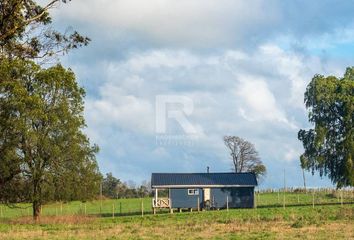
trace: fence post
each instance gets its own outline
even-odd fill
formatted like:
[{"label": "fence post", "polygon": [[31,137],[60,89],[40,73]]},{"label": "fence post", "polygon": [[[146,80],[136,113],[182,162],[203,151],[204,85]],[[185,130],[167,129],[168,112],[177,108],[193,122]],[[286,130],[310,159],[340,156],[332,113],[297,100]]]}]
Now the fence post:
[{"label": "fence post", "polygon": [[278,205],[280,202],[280,193],[279,195],[280,190],[279,188],[277,193],[278,197]]},{"label": "fence post", "polygon": [[0,215],[2,219],[3,217],[3,206],[1,206],[0,209]]},{"label": "fence post", "polygon": [[315,189],[313,189],[313,193],[312,196],[313,194],[313,199],[312,204],[314,209],[315,203]]},{"label": "fence post", "polygon": [[62,216],[63,210],[62,201],[61,203],[60,201],[60,212]]},{"label": "fence post", "polygon": [[144,208],[143,199],[141,199],[141,212],[142,218],[144,215]]},{"label": "fence post", "polygon": [[229,207],[228,194],[226,197],[226,203],[227,211],[229,211]]},{"label": "fence post", "polygon": [[120,201],[120,215],[122,215],[122,203]]},{"label": "fence post", "polygon": [[84,215],[86,216],[87,211],[86,207],[86,203],[84,203]]},{"label": "fence post", "polygon": [[115,206],[113,202],[112,207],[112,218],[115,218]]},{"label": "fence post", "polygon": [[343,190],[341,190],[341,206],[343,206]]},{"label": "fence post", "polygon": [[199,213],[200,209],[200,199],[201,198],[197,197],[197,210]]},{"label": "fence post", "polygon": [[253,194],[254,207],[256,210],[257,206],[256,197],[256,192],[254,189]]}]

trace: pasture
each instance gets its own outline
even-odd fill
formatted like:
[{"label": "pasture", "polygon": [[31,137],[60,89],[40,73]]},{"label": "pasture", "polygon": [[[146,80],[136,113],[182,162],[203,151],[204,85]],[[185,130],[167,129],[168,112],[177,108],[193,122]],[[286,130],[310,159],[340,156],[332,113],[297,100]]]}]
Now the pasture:
[{"label": "pasture", "polygon": [[[284,206],[284,193],[257,193],[257,209],[235,209],[215,211],[187,212],[170,214],[164,211],[156,215],[151,215],[151,198],[139,199],[124,199],[95,201],[85,203],[77,202],[48,204],[43,207],[41,220],[37,223],[33,223],[26,205],[20,205],[21,208],[9,208],[1,205],[2,216],[0,223],[0,239],[141,239],[258,239],[294,239],[298,238],[309,239],[354,239],[354,207],[351,191],[343,194],[323,192],[309,193],[285,193],[285,207]],[[144,215],[140,215],[142,206]]]}]

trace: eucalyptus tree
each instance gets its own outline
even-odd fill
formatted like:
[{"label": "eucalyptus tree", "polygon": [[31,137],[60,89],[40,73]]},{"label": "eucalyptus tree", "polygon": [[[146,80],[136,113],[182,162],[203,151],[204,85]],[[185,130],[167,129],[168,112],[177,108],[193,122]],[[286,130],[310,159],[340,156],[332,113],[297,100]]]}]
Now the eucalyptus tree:
[{"label": "eucalyptus tree", "polygon": [[338,188],[345,186],[354,186],[354,127],[353,123],[354,119],[354,67],[346,69],[344,76],[339,78],[332,76],[315,75],[307,87],[304,100],[307,108],[309,112],[308,115],[309,122],[313,124],[313,128],[306,130],[300,130],[298,134],[299,141],[302,141],[305,151],[300,158],[302,167],[307,170],[311,170],[313,174],[317,170],[321,176],[326,175],[336,184]]}]

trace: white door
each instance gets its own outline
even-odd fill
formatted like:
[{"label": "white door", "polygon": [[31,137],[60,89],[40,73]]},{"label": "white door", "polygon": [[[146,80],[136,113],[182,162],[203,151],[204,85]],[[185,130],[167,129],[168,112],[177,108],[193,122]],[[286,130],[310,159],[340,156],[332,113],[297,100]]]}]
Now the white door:
[{"label": "white door", "polygon": [[210,202],[210,188],[204,188],[203,190],[204,202],[208,201],[209,200]]}]

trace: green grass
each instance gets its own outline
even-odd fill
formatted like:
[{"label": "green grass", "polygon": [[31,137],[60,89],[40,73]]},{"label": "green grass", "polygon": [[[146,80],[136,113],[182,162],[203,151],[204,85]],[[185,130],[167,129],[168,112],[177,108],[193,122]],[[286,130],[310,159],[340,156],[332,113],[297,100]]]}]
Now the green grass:
[{"label": "green grass", "polygon": [[325,239],[330,237],[334,239],[350,239],[354,237],[353,213],[354,204],[341,206],[339,205],[319,206],[314,209],[310,206],[303,206],[289,207],[285,209],[281,208],[235,209],[229,210],[201,212],[151,215],[142,216],[131,216],[95,218],[91,221],[73,222],[69,219],[65,222],[58,222],[52,223],[48,218],[38,225],[28,222],[18,222],[11,220],[0,222],[0,239],[127,239],[226,239],[295,239],[299,238],[310,239]]},{"label": "green grass", "polygon": [[[54,203],[43,205],[42,210],[42,216],[69,215],[74,215],[72,214],[85,215],[85,206],[86,208],[86,215],[95,215],[112,216],[113,210],[116,216],[121,215],[126,215],[141,214],[142,201],[143,203],[143,208],[145,213],[151,213],[152,198],[145,198],[143,199],[125,199],[107,200],[99,201],[91,201],[83,203],[79,201],[75,201],[67,203]],[[32,212],[31,204],[18,204],[15,206],[10,206],[0,205],[2,213],[0,211],[0,218],[13,218],[18,217],[31,216]]]},{"label": "green grass", "polygon": [[[215,211],[189,212],[170,214],[165,212],[155,215],[150,214],[151,210],[151,198],[139,199],[129,199],[107,200],[102,201],[102,208],[100,211],[101,201],[96,201],[84,203],[78,202],[71,202],[62,205],[62,214],[60,203],[53,203],[44,206],[42,220],[38,223],[33,223],[30,217],[26,217],[28,209],[11,209],[2,205],[3,217],[0,221],[0,239],[134,239],[300,239],[354,239],[354,204],[340,204],[336,195],[327,194],[323,192],[315,194],[315,207],[312,206],[313,194],[298,193],[285,193],[286,209],[283,208],[283,195],[276,193],[263,193],[257,196],[257,209],[235,209]],[[343,201],[348,202],[353,200],[350,194],[343,197]],[[145,214],[142,218],[140,212],[142,200]],[[112,217],[113,204],[115,209],[115,218]],[[85,205],[86,209],[86,217],[84,217]],[[26,207],[23,203],[20,207]]]},{"label": "green grass", "polygon": [[[143,199],[118,199],[110,200],[96,201],[91,201],[84,203],[77,201],[66,203],[53,203],[47,204],[42,207],[42,215],[46,216],[69,215],[77,214],[80,215],[84,215],[86,210],[86,215],[93,215],[112,216],[114,211],[114,216],[125,215],[141,215],[142,202],[143,204],[144,213],[148,214],[152,212],[151,206],[152,202],[152,198],[145,198]],[[274,193],[264,193],[256,194],[256,203],[258,208],[267,207],[283,207],[284,195],[283,193],[272,192]],[[11,218],[29,216],[32,214],[31,204],[18,204],[17,207],[9,207],[4,205],[0,205],[0,218]],[[286,206],[291,206],[296,205],[300,206],[313,204],[313,196],[311,192],[305,193],[285,193],[285,202]],[[336,204],[341,204],[340,194],[338,193],[334,194],[323,192],[315,192],[315,205]],[[343,195],[343,202],[354,202],[353,193],[348,192]]]}]

